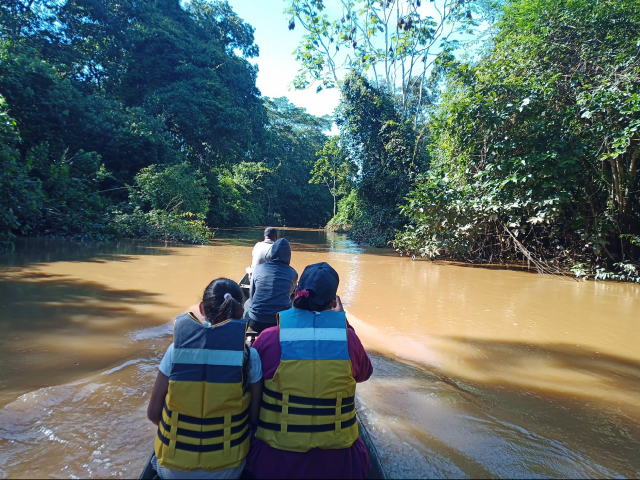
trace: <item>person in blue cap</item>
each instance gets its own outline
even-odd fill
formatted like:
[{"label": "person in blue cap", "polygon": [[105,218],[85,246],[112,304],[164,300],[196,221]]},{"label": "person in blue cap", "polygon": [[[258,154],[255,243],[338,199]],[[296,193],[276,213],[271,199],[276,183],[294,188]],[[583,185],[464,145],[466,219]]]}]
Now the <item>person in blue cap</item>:
[{"label": "person in blue cap", "polygon": [[247,467],[256,478],[366,478],[371,465],[366,448],[359,435],[354,399],[357,383],[368,380],[373,371],[370,360],[355,332],[348,322],[337,291],[339,284],[339,274],[328,264],[323,262],[305,267],[297,287],[293,308],[278,313],[278,326],[264,330],[253,345],[262,360],[264,384],[258,428],[252,440]]}]

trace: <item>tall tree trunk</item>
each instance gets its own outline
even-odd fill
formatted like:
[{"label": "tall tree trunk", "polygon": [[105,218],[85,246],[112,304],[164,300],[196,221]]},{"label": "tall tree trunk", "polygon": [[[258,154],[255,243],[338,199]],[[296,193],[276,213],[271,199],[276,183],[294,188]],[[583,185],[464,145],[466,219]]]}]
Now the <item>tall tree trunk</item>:
[{"label": "tall tree trunk", "polygon": [[336,195],[337,197],[336,190],[336,175],[334,171],[333,186],[332,194],[333,198],[333,217],[337,216],[336,215]]}]

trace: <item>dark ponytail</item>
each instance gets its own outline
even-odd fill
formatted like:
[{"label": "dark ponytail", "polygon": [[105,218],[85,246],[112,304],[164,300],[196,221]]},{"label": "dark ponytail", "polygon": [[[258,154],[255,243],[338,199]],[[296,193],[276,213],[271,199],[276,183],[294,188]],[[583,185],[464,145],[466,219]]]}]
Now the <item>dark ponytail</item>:
[{"label": "dark ponytail", "polygon": [[237,319],[241,318],[243,309],[242,299],[243,299],[241,290],[237,283],[229,279],[224,278],[220,278],[211,282],[204,291],[203,298],[203,308],[206,319],[213,325],[223,322],[231,318]]},{"label": "dark ponytail", "polygon": [[331,307],[332,300],[328,302],[323,305],[320,305],[314,302],[315,292],[310,289],[306,290],[309,296],[302,295],[298,296],[294,299],[293,306],[294,308],[303,310],[320,312],[327,310]]}]

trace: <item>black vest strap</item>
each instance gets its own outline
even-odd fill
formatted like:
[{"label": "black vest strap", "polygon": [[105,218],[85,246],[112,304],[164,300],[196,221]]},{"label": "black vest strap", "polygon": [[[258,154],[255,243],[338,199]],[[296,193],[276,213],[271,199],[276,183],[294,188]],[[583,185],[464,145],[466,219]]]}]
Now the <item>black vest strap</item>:
[{"label": "black vest strap", "polygon": [[[290,395],[289,398],[289,403],[322,407],[336,407],[336,399],[320,399],[305,397]],[[263,393],[266,395],[277,400],[282,401],[284,396],[281,393],[273,391],[264,386]],[[355,397],[343,397],[342,404],[344,405],[353,404]]]},{"label": "black vest strap", "polygon": [[[289,414],[311,416],[336,416],[335,408],[301,408],[289,406],[288,411]],[[263,400],[261,403],[262,408],[278,413],[282,413],[282,406],[267,403]],[[355,410],[355,404],[353,404],[341,407],[341,413],[344,414],[351,412]]]},{"label": "black vest strap", "polygon": [[[199,453],[205,453],[219,451],[224,449],[224,442],[208,445],[195,445],[176,441],[175,448],[181,450]],[[250,430],[248,427],[244,434],[237,439],[230,441],[230,447],[233,448],[243,443],[248,438]],[[158,430],[158,437],[164,445],[169,446],[170,440],[167,438]]]},{"label": "black vest strap", "polygon": [[[204,419],[181,414],[179,416],[179,421],[182,422],[191,424],[204,426],[219,425],[224,425],[224,417],[218,417],[206,418]],[[231,422],[234,423],[244,420],[248,415],[248,409],[240,414],[231,417]],[[168,408],[167,404],[165,402],[164,407],[164,411],[168,418],[172,418],[172,412]]]},{"label": "black vest strap", "polygon": [[[335,429],[335,422],[330,424],[320,425],[297,425],[287,424],[287,432],[304,433],[314,433],[334,431]],[[274,431],[281,431],[281,425],[279,424],[264,422],[260,420],[258,425],[262,428]],[[356,423],[357,419],[355,416],[351,419],[343,422],[341,422],[341,429],[345,429],[352,426]]]},{"label": "black vest strap", "polygon": [[[224,435],[224,429],[203,432],[182,428],[177,428],[177,435],[197,439],[209,439],[223,437]],[[232,436],[243,431],[248,424],[248,415],[243,423],[237,426],[231,427],[230,432]],[[171,426],[166,424],[161,417],[160,421],[166,432],[171,432]]]}]

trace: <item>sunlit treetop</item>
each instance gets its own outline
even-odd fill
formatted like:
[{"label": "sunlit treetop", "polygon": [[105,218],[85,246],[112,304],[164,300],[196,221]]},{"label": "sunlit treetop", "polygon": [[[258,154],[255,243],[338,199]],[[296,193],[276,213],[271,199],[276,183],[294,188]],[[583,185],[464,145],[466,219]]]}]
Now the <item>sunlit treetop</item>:
[{"label": "sunlit treetop", "polygon": [[287,0],[286,14],[290,31],[300,25],[306,32],[294,53],[301,64],[300,72],[293,84],[300,90],[314,85],[319,90],[336,87],[347,71],[354,70],[370,78],[377,87],[384,87],[402,95],[402,111],[407,109],[409,93],[416,90],[419,97],[423,93],[420,87],[434,64],[444,54],[470,46],[497,11],[502,2],[487,0]]}]

